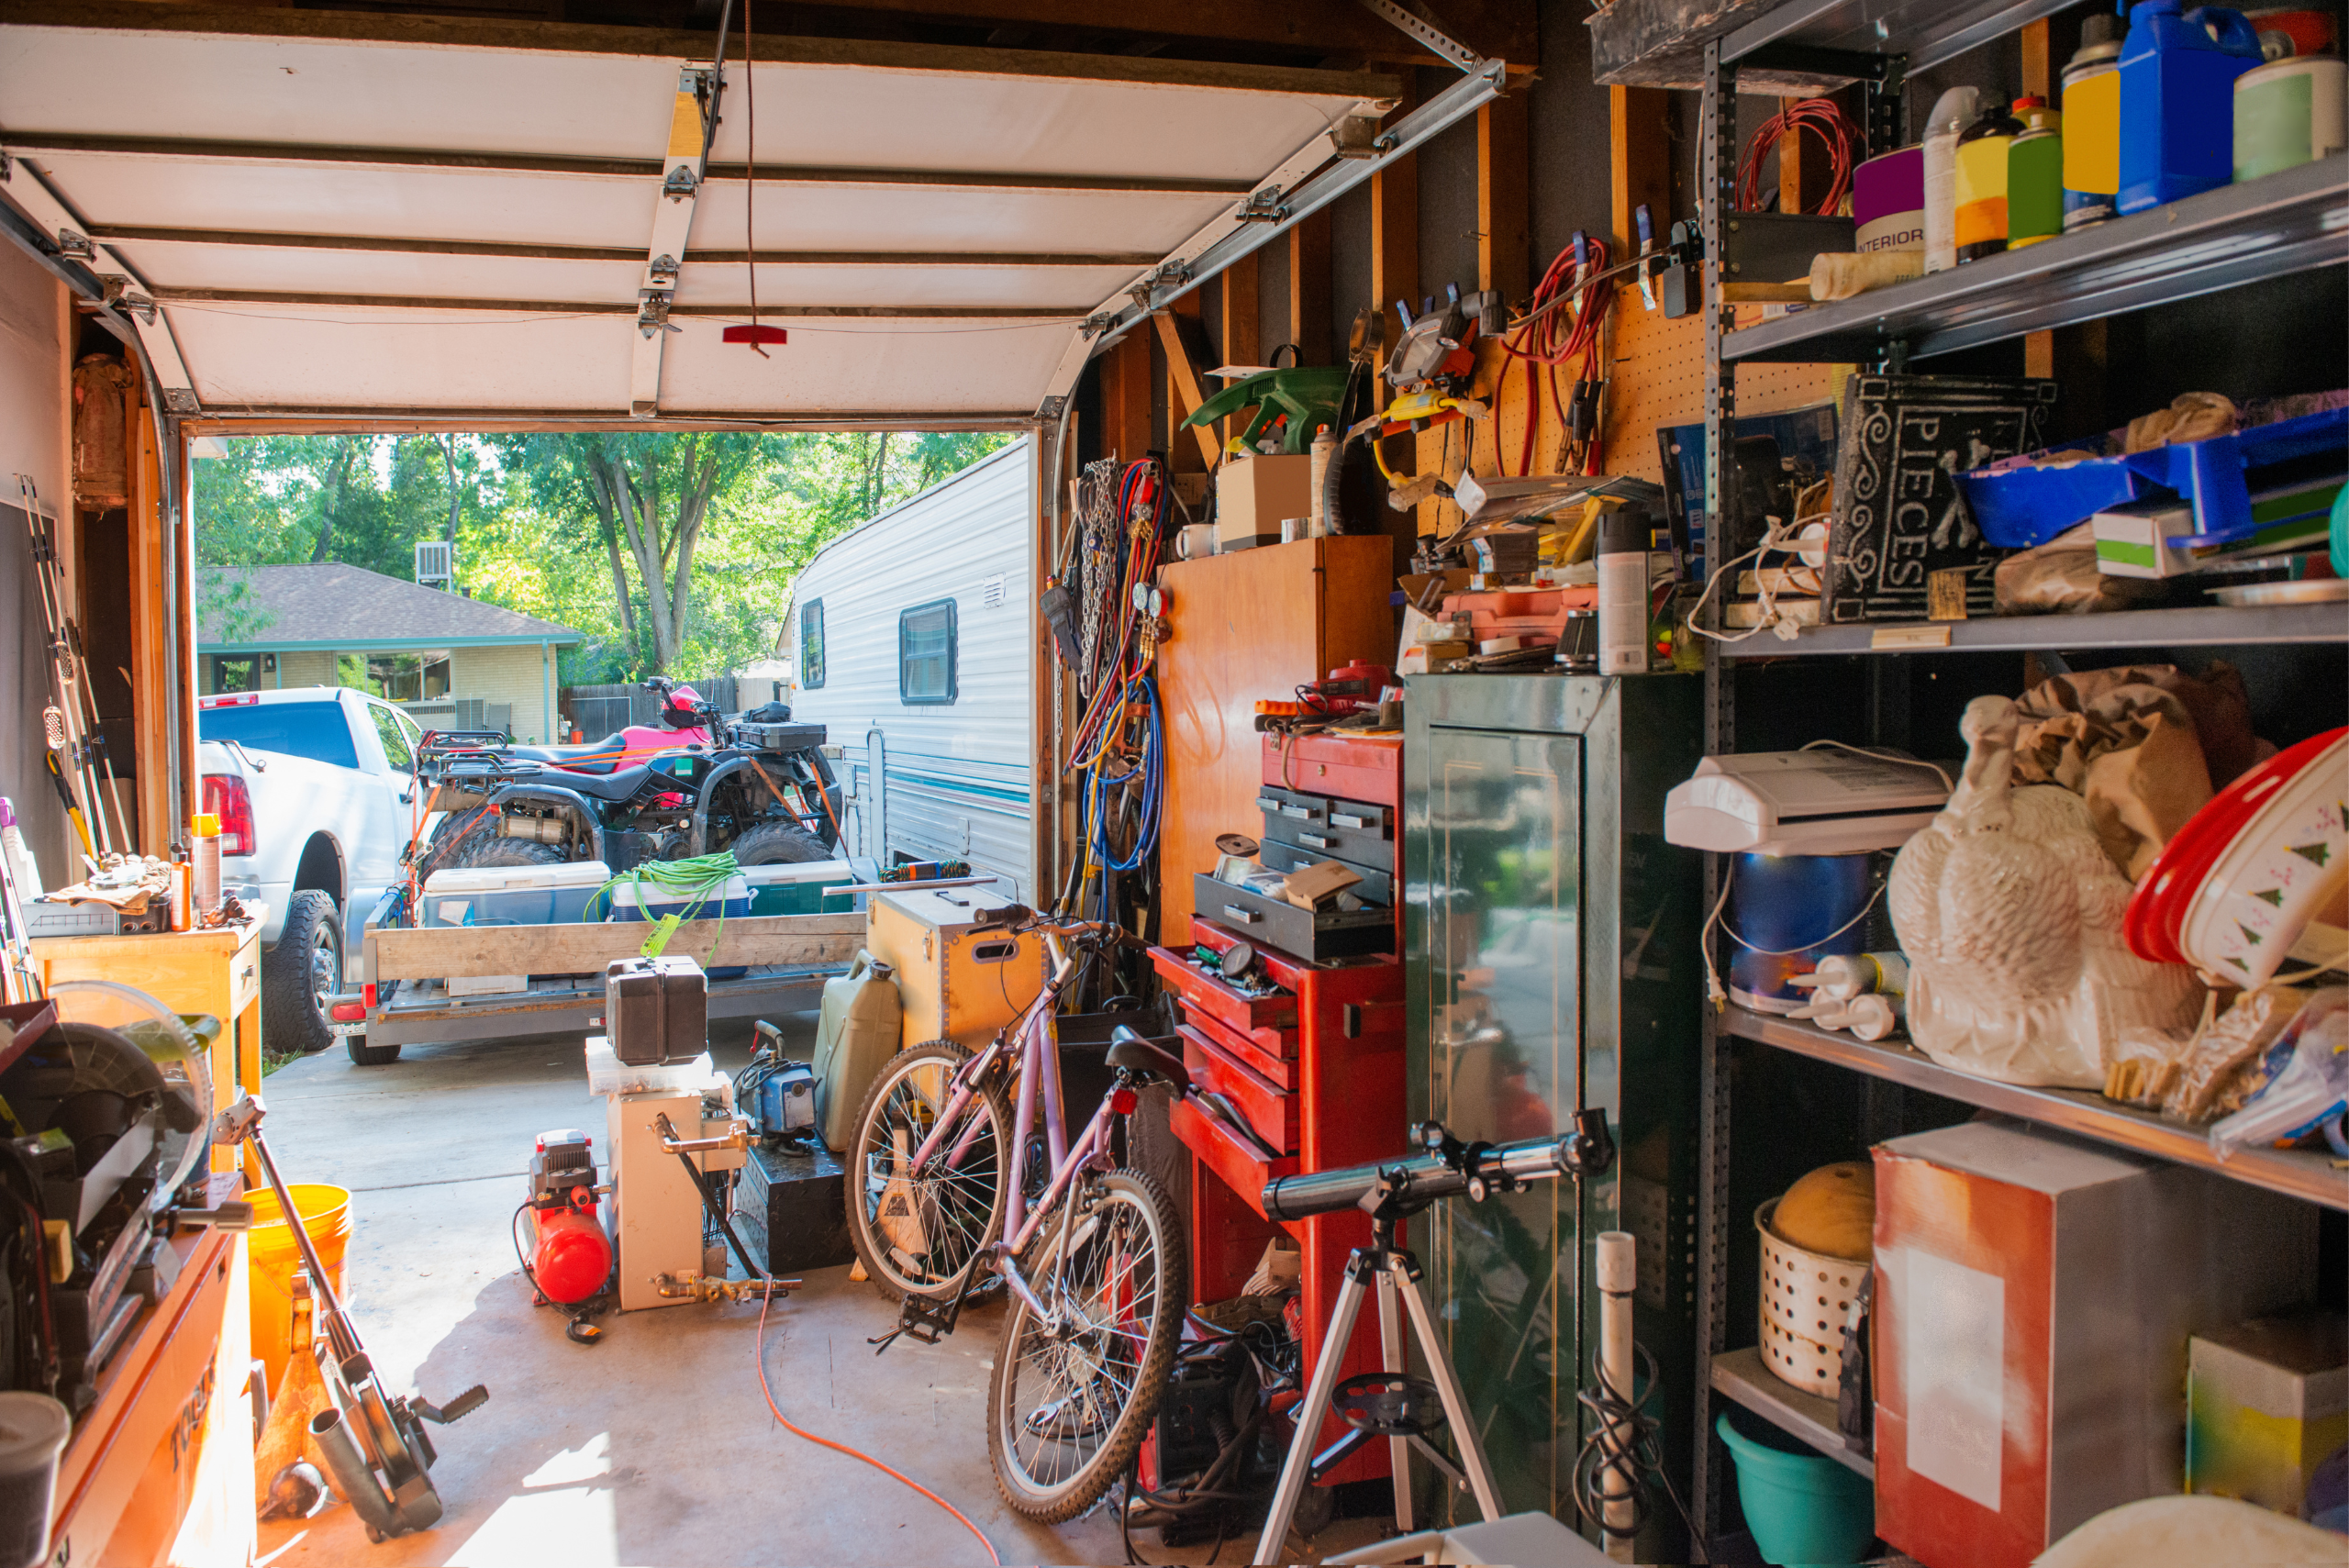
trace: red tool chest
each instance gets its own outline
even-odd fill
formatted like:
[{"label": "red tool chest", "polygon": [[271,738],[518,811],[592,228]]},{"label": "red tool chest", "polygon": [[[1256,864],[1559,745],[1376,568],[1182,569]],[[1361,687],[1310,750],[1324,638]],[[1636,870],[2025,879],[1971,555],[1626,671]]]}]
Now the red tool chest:
[{"label": "red tool chest", "polygon": [[[1404,1088],[1404,977],[1400,962],[1387,955],[1312,963],[1259,945],[1264,974],[1284,994],[1251,997],[1168,948],[1152,951],[1163,984],[1181,1001],[1183,1053],[1196,1086],[1231,1106],[1249,1136],[1231,1131],[1213,1111],[1188,1100],[1172,1106],[1172,1129],[1192,1153],[1192,1299],[1210,1302],[1238,1294],[1275,1234],[1287,1230],[1300,1247],[1306,1377],[1319,1362],[1323,1335],[1350,1251],[1370,1242],[1369,1218],[1348,1213],[1286,1224],[1267,1219],[1260,1207],[1263,1185],[1282,1175],[1335,1168],[1409,1153]],[[1392,738],[1265,737],[1264,782],[1278,789],[1385,806],[1389,833],[1399,801],[1399,740]],[[1331,1473],[1330,1483],[1375,1478],[1387,1473],[1387,1445],[1374,1442]],[[1375,1318],[1357,1329],[1343,1375],[1379,1371]],[[1193,942],[1220,953],[1241,938],[1221,925],[1195,916]],[[1320,1438],[1327,1444],[1345,1429],[1333,1417]],[[1392,837],[1385,840],[1390,872],[1397,869]]]}]

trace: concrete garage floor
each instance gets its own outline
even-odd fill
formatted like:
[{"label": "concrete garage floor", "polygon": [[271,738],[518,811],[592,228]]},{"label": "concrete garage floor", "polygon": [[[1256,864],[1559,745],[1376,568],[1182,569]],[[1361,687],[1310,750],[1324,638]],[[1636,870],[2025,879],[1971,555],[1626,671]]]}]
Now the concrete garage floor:
[{"label": "concrete garage floor", "polygon": [[[601,1344],[571,1344],[554,1308],[534,1309],[508,1236],[536,1133],[581,1126],[602,1140],[603,1102],[587,1095],[579,1038],[412,1047],[390,1068],[356,1069],[340,1050],[287,1064],[266,1080],[267,1135],[287,1181],[328,1181],[353,1190],[354,1231],[346,1268],[355,1320],[389,1390],[444,1403],[477,1382],[488,1385],[490,1403],[455,1426],[432,1429],[441,1458],[432,1473],[448,1512],[436,1529],[373,1546],[346,1504],[307,1521],[262,1524],[260,1562],[272,1565],[529,1565],[896,1563],[985,1564],[986,1552],[952,1516],[874,1469],[796,1438],[773,1421],[756,1383],[756,1306],[698,1303],[604,1318]],[[878,1359],[865,1341],[894,1325],[896,1310],[842,1268],[818,1271],[770,1312],[764,1351],[766,1375],[785,1415],[810,1431],[864,1449],[954,1503],[985,1530],[1005,1562],[1122,1563],[1116,1518],[1107,1506],[1057,1529],[1030,1525],[999,1499],[987,1459],[983,1406],[1004,1309],[974,1309],[955,1336],[931,1347],[904,1341]],[[1313,1546],[1334,1552],[1377,1538],[1377,1523],[1353,1519],[1333,1525]],[[713,1045],[719,1066],[732,1073],[750,1056],[748,1026],[725,1031]],[[1209,1549],[1162,1549],[1152,1531],[1136,1542],[1151,1562],[1206,1562]],[[814,1016],[781,1019],[796,1045],[812,1040]],[[1253,1539],[1223,1545],[1222,1562],[1245,1562]]]}]

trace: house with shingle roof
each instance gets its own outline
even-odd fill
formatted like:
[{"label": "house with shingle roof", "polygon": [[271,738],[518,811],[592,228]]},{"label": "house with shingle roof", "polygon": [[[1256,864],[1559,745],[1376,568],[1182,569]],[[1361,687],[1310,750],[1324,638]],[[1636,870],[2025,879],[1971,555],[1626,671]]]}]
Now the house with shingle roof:
[{"label": "house with shingle roof", "polygon": [[204,694],[316,685],[351,686],[369,691],[406,707],[424,728],[498,728],[531,744],[557,738],[557,650],[584,640],[578,630],[450,592],[337,562],[245,568],[206,570],[197,647],[199,684]]}]

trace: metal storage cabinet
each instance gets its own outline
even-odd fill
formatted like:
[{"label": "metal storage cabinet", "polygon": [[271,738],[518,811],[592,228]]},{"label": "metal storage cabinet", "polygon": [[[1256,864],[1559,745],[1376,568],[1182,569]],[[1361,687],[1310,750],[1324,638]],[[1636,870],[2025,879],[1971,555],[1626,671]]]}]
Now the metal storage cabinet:
[{"label": "metal storage cabinet", "polygon": [[[1683,1490],[1688,1465],[1699,1010],[1699,857],[1662,840],[1664,797],[1700,756],[1700,683],[1673,674],[1623,680],[1537,674],[1413,677],[1408,685],[1403,804],[1408,1105],[1412,1118],[1438,1117],[1464,1140],[1526,1139],[1569,1128],[1577,1106],[1604,1108],[1621,1149],[1616,1169],[1582,1188],[1564,1181],[1485,1201],[1442,1203],[1413,1225],[1451,1347],[1508,1509],[1545,1508],[1571,1520],[1575,1455],[1588,1433],[1574,1398],[1596,1356],[1598,1297],[1590,1266],[1595,1236],[1620,1228],[1638,1238],[1637,1339],[1657,1355],[1664,1385],[1648,1407],[1664,1422],[1666,1462]],[[1675,1561],[1681,1528],[1659,1493],[1641,1561]]]}]

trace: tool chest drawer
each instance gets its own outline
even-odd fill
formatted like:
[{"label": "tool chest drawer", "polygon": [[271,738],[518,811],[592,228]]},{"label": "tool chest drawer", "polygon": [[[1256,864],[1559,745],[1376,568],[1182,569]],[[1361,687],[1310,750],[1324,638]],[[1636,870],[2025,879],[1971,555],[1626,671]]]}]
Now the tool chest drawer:
[{"label": "tool chest drawer", "polygon": [[1195,1090],[1219,1096],[1241,1114],[1252,1130],[1282,1155],[1298,1151],[1297,1097],[1249,1068],[1197,1028],[1183,1024],[1177,1031],[1183,1037],[1185,1063]]},{"label": "tool chest drawer", "polygon": [[1337,910],[1312,911],[1222,882],[1208,874],[1196,873],[1194,902],[1196,914],[1241,933],[1250,940],[1311,962],[1394,951],[1396,924],[1391,908],[1371,906],[1356,911]]},{"label": "tool chest drawer", "polygon": [[1270,1181],[1297,1173],[1299,1162],[1294,1154],[1267,1159],[1228,1129],[1213,1113],[1189,1099],[1176,1099],[1170,1105],[1170,1126],[1176,1138],[1257,1214],[1263,1216],[1262,1192]]},{"label": "tool chest drawer", "polygon": [[1396,844],[1378,828],[1347,828],[1321,822],[1304,822],[1267,813],[1264,817],[1263,841],[1266,846],[1277,842],[1312,852],[1319,858],[1334,858],[1355,863],[1392,866],[1396,857]]},{"label": "tool chest drawer", "polygon": [[1164,948],[1152,948],[1150,954],[1163,982],[1191,1006],[1203,1010],[1237,1031],[1252,1034],[1260,1030],[1279,1031],[1283,1036],[1282,1055],[1295,1055],[1294,1030],[1297,1021],[1297,1001],[1293,992],[1283,991],[1253,995],[1244,994],[1187,961],[1187,957]]},{"label": "tool chest drawer", "polygon": [[1297,871],[1325,861],[1334,860],[1358,873],[1363,880],[1353,891],[1369,902],[1393,906],[1393,875],[1389,864],[1361,860],[1341,853],[1330,853],[1298,848],[1269,836],[1261,844],[1259,859],[1265,867],[1284,871]]},{"label": "tool chest drawer", "polygon": [[1185,1023],[1199,1031],[1231,1056],[1284,1090],[1296,1088],[1298,1076],[1297,1059],[1297,1031],[1264,1029],[1246,1034],[1231,1029],[1206,1012],[1186,1006],[1184,1010]]},{"label": "tool chest drawer", "polygon": [[1256,802],[1267,823],[1279,820],[1303,825],[1327,826],[1330,802],[1329,797],[1302,793],[1271,785],[1259,787]]}]

